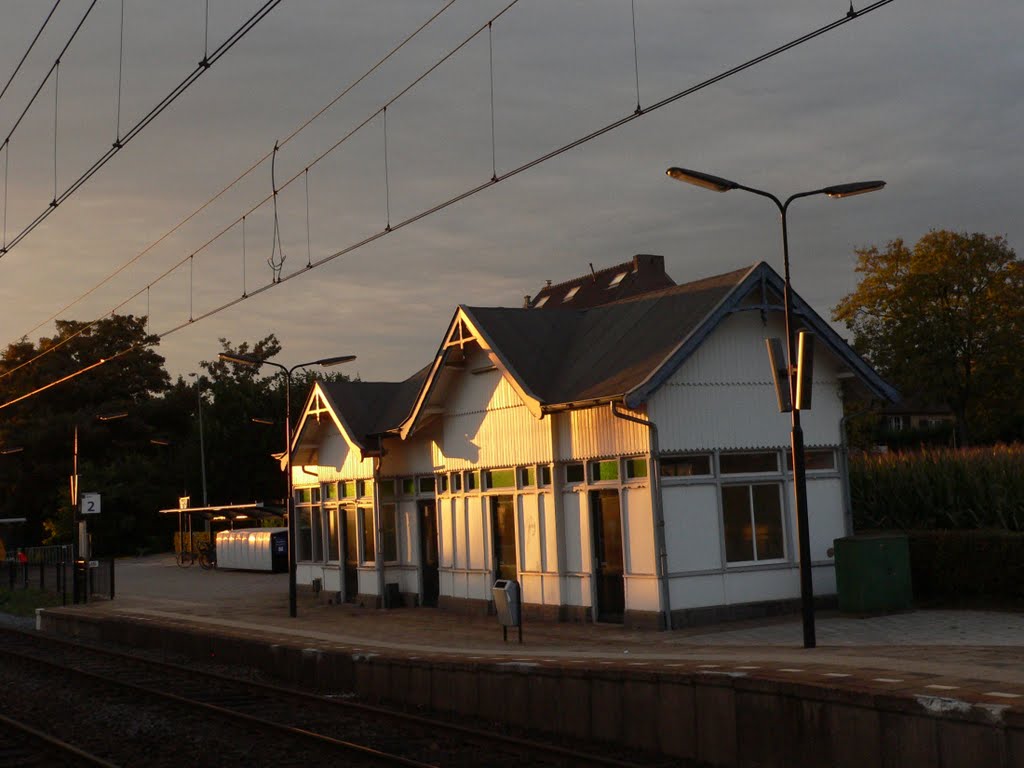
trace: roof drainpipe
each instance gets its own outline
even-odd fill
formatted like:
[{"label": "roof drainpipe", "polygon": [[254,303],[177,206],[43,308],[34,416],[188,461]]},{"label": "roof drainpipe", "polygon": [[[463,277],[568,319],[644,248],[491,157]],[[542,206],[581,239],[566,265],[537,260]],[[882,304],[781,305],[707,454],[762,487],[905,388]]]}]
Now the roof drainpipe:
[{"label": "roof drainpipe", "polygon": [[658,431],[656,423],[617,410],[616,403],[612,402],[609,408],[614,417],[641,425],[649,430],[650,441],[649,445],[651,460],[650,472],[652,500],[655,530],[655,545],[657,549],[656,564],[660,609],[664,619],[665,629],[672,630],[673,625],[669,601],[667,570],[667,550],[666,546],[663,502],[658,461],[660,454]]}]

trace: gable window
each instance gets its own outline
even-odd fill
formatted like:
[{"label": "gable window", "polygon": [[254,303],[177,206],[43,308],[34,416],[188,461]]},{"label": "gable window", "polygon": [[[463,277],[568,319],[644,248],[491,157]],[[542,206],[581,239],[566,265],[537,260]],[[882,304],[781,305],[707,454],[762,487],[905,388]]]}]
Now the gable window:
[{"label": "gable window", "polygon": [[520,481],[520,485],[525,488],[536,486],[536,468],[532,466],[527,467],[522,467],[519,469]]},{"label": "gable window", "polygon": [[356,481],[344,481],[341,485],[341,497],[347,499],[356,498]]},{"label": "gable window", "polygon": [[323,498],[327,501],[336,501],[338,498],[338,487],[337,483],[328,483],[323,485]]},{"label": "gable window", "polygon": [[441,474],[436,476],[436,487],[438,493],[446,493],[448,490],[448,476],[445,474]]},{"label": "gable window", "polygon": [[411,496],[415,495],[416,484],[415,483],[415,479],[411,477],[407,477],[400,480],[401,486],[401,492],[403,496]]},{"label": "gable window", "polygon": [[357,493],[360,498],[372,496],[373,492],[373,480],[358,480],[356,486]]},{"label": "gable window", "polygon": [[393,499],[395,496],[395,481],[392,479],[389,479],[380,481],[379,489],[380,497],[383,499]]},{"label": "gable window", "polygon": [[453,472],[450,476],[450,486],[453,493],[460,492],[462,488],[462,482],[461,473]]},{"label": "gable window", "polygon": [[727,474],[766,473],[779,471],[778,454],[774,451],[767,451],[763,452],[725,453],[720,454],[719,464],[721,473]]},{"label": "gable window", "polygon": [[610,460],[590,463],[590,476],[591,482],[605,482],[618,480],[619,476],[619,470],[618,461]]},{"label": "gable window", "polygon": [[421,494],[431,494],[435,492],[435,479],[433,475],[420,477],[418,480],[418,489]]},{"label": "gable window", "polygon": [[552,483],[552,470],[550,465],[545,465],[540,467],[540,486],[550,486]]},{"label": "gable window", "polygon": [[781,486],[776,483],[761,484],[727,485],[722,487],[722,503],[726,561],[731,564],[783,559],[785,554],[781,498]]},{"label": "gable window", "polygon": [[659,460],[660,472],[663,477],[682,477],[705,476],[711,475],[711,456],[706,454],[696,454],[681,456],[662,456]]},{"label": "gable window", "polygon": [[564,302],[568,302],[572,300],[579,291],[581,286],[577,285],[568,290],[562,300]]},{"label": "gable window", "polygon": [[583,463],[571,463],[565,465],[565,473],[566,483],[579,483],[583,482],[585,478]]},{"label": "gable window", "polygon": [[465,486],[467,491],[471,491],[479,489],[479,473],[474,471],[472,472],[467,472],[465,478]]}]

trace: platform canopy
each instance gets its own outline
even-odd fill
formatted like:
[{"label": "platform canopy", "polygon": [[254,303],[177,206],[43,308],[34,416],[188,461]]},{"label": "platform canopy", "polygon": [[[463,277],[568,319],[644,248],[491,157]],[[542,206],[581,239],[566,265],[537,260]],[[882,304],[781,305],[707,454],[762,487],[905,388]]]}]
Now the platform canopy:
[{"label": "platform canopy", "polygon": [[268,518],[286,516],[286,510],[282,507],[267,506],[260,501],[248,504],[208,506],[164,509],[159,510],[160,514],[181,514],[198,515],[201,519],[210,520],[227,520],[233,522],[244,520],[262,520]]}]

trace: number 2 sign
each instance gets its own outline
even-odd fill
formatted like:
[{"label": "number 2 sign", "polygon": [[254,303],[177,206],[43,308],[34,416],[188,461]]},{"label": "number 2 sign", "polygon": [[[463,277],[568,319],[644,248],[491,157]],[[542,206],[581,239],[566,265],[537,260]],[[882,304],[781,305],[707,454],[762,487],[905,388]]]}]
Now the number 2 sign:
[{"label": "number 2 sign", "polygon": [[101,511],[101,496],[97,493],[83,493],[81,496],[81,514],[99,514]]}]

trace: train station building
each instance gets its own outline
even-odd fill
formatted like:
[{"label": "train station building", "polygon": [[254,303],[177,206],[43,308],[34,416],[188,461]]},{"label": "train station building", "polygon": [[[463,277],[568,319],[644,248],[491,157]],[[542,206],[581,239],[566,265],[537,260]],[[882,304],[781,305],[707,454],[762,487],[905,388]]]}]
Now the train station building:
[{"label": "train station building", "polygon": [[[521,584],[525,615],[557,620],[613,622],[663,628],[785,611],[799,604],[800,589],[788,414],[779,412],[764,339],[784,336],[783,279],[766,263],[676,285],[658,256],[635,256],[634,260],[543,289],[518,308],[458,306],[431,362],[402,382],[345,381],[312,385],[294,434],[292,468],[296,500],[298,583],[316,584],[338,599],[370,606],[421,605],[476,612],[487,611],[495,579],[514,578]],[[832,541],[850,533],[841,442],[844,391],[851,386],[890,402],[897,395],[805,301],[793,294],[796,325],[817,335],[813,408],[802,413],[807,453],[807,491],[815,595],[835,595]]]}]

